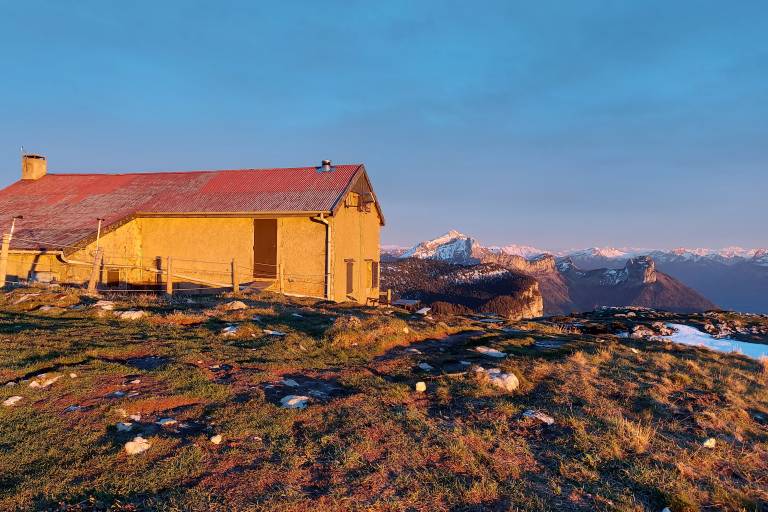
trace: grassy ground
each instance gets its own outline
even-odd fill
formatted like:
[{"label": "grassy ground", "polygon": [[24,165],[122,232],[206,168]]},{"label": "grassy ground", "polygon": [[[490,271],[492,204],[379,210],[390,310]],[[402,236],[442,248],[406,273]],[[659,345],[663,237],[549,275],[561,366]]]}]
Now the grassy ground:
[{"label": "grassy ground", "polygon": [[[221,305],[235,299],[223,297],[172,302],[145,296],[116,301],[115,311],[140,308],[151,315],[132,322],[88,305],[95,300],[74,293],[27,289],[0,297],[0,399],[22,396],[15,406],[0,406],[0,510],[524,510],[613,510],[628,511],[765,510],[768,505],[768,364],[738,356],[660,342],[647,342],[614,336],[635,320],[606,314],[504,325],[457,317],[426,319],[404,313],[284,299],[266,295],[241,298],[249,309],[228,311]],[[519,377],[520,389],[502,392],[472,367],[496,368]],[[291,394],[310,398],[306,410],[280,408],[280,399]],[[138,434],[150,442],[149,450],[129,456],[123,446]],[[487,358],[473,349],[481,344],[507,353],[504,359]],[[554,419],[552,426],[522,414],[529,410],[542,411]],[[119,421],[133,424],[131,432],[117,431]],[[418,380],[428,385],[425,394],[413,391]],[[60,376],[46,388],[28,386]],[[162,418],[176,419],[176,424],[156,425]],[[228,325],[237,327],[231,336],[222,332]],[[676,323],[695,320],[675,314]],[[710,437],[716,440],[713,448],[703,446]],[[265,334],[264,329],[281,332],[284,336]],[[220,434],[220,445],[209,440]]]}]

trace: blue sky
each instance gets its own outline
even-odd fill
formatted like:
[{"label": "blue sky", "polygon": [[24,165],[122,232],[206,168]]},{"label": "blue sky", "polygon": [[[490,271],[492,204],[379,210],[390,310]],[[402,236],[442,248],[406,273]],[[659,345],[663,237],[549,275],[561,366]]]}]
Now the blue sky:
[{"label": "blue sky", "polygon": [[454,228],[473,234],[485,243],[519,243],[551,248],[598,246],[768,246],[768,3],[688,1],[470,2],[180,2],[0,1],[0,184],[7,185],[19,177],[19,147],[47,154],[51,171],[134,171],[307,165],[328,157],[337,162],[365,162],[389,221],[382,235],[385,243],[408,244]]}]

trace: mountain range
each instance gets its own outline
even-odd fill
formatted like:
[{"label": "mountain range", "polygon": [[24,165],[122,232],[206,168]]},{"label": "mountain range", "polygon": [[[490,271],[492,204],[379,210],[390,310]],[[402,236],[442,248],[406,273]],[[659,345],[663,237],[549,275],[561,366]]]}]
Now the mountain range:
[{"label": "mountain range", "polygon": [[[583,311],[601,305],[641,305],[676,311],[698,311],[718,307],[747,312],[768,312],[768,250],[731,247],[719,250],[695,249],[655,250],[651,249],[597,248],[563,251],[547,251],[525,245],[484,246],[472,237],[456,231],[451,231],[442,236],[419,243],[408,249],[390,246],[384,248],[382,260],[392,262],[410,258],[448,262],[465,266],[483,263],[494,263],[535,278],[538,282],[544,301],[544,310],[549,314]],[[638,280],[641,265],[649,274]]]}]

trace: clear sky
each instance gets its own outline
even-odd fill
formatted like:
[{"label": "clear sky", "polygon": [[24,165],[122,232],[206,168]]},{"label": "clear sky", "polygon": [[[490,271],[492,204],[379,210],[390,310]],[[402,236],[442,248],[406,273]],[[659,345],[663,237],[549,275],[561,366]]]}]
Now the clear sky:
[{"label": "clear sky", "polygon": [[20,177],[19,147],[48,155],[51,171],[132,171],[308,165],[327,157],[337,162],[365,162],[389,222],[383,233],[384,243],[407,244],[456,228],[489,243],[516,243],[558,248],[603,245],[650,247],[768,245],[768,1],[580,1],[234,2],[162,1],[140,2],[0,0],[0,184],[7,185]]}]

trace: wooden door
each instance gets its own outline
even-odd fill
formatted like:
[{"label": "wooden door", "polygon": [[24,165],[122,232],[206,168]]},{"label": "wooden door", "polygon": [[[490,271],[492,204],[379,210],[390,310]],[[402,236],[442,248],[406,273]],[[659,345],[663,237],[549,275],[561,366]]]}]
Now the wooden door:
[{"label": "wooden door", "polygon": [[277,274],[277,219],[254,219],[254,277],[259,278],[276,278]]}]

